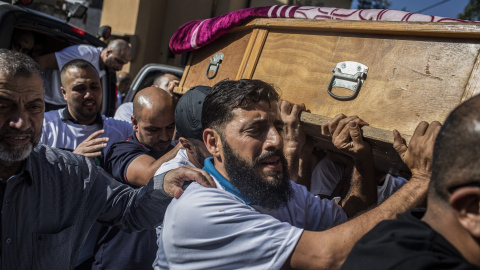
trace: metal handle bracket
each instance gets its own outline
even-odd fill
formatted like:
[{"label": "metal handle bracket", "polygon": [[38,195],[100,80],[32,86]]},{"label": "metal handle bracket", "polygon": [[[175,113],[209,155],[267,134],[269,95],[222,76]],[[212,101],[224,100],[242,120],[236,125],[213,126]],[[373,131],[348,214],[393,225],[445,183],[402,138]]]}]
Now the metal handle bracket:
[{"label": "metal handle bracket", "polygon": [[[334,99],[345,101],[354,99],[358,94],[363,83],[367,77],[368,67],[360,63],[352,61],[345,61],[337,64],[335,68],[332,69],[333,74],[327,89],[327,91]],[[349,96],[339,96],[332,93],[332,87],[338,87],[345,88],[352,91],[354,93]]]},{"label": "metal handle bracket", "polygon": [[[222,60],[223,62],[224,54],[220,52],[218,53],[216,53],[211,59],[210,57],[210,61],[206,71],[206,76],[209,80],[210,79],[214,78],[217,74],[220,67]],[[209,75],[210,71],[214,71],[212,75]]]}]

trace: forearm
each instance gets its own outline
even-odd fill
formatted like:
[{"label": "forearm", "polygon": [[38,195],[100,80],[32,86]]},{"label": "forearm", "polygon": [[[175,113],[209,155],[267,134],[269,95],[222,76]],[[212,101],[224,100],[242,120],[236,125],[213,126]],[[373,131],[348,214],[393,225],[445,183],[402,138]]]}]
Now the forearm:
[{"label": "forearm", "polygon": [[158,159],[156,160],[152,157],[147,155],[143,155],[137,158],[131,162],[127,169],[127,179],[129,184],[140,187],[146,185],[155,174],[156,171],[160,168],[162,164],[174,158],[178,152],[179,148],[180,147],[176,147],[168,152]]},{"label": "forearm", "polygon": [[297,183],[301,184],[303,183],[299,183],[300,177],[299,178],[300,166],[300,157],[301,151],[297,148],[294,146],[290,146],[292,147],[288,147],[284,148],[284,154],[288,165],[288,169],[289,175],[291,180]]},{"label": "forearm", "polygon": [[373,158],[370,154],[370,156],[355,161],[355,165],[352,178],[350,190],[345,198],[342,202],[342,206],[348,217],[353,217],[375,205],[377,201],[377,191],[375,179],[375,171],[373,162]]},{"label": "forearm", "polygon": [[302,154],[300,157],[298,171],[298,177],[296,183],[303,185],[308,189],[306,190],[310,190],[311,184],[312,166],[311,157],[312,156],[308,157]]},{"label": "forearm", "polygon": [[[102,223],[117,227],[127,232],[136,231],[144,229],[152,229],[162,221],[166,210],[172,198],[166,194],[163,188],[163,175],[153,179],[145,186],[137,190],[120,183],[105,173],[98,176],[96,184],[92,187],[88,202],[92,209],[103,209],[101,215],[97,219]],[[109,181],[107,185],[100,183],[105,183],[105,180]],[[100,207],[100,203],[105,204]]]}]

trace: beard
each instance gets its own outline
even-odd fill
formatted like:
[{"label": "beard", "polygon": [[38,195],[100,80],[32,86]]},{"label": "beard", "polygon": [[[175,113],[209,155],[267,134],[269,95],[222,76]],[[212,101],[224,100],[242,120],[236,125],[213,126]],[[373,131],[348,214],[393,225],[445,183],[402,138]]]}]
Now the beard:
[{"label": "beard", "polygon": [[[0,131],[0,161],[11,163],[25,160],[30,154],[33,149],[37,144],[38,140],[35,139],[40,136],[35,136],[33,129],[25,130],[27,131],[20,131],[16,129],[8,128]],[[12,145],[5,142],[2,138],[6,135],[30,135],[31,139],[30,143],[23,145]]]},{"label": "beard", "polygon": [[[73,102],[67,105],[67,107],[72,109],[69,109],[69,112],[76,120],[77,121],[81,123],[91,122],[95,120],[99,111],[98,105],[95,100],[88,99],[79,104]],[[95,102],[95,108],[92,110],[87,110],[87,109],[83,107],[83,103],[87,103],[85,102]]]},{"label": "beard", "polygon": [[[287,166],[287,162],[282,152],[277,150],[277,152],[269,151],[261,155],[253,160],[253,164],[250,164],[236,154],[224,139],[222,144],[224,151],[225,165],[225,169],[232,185],[238,189],[241,195],[253,204],[272,210],[285,206],[293,196],[293,189],[290,184]],[[261,177],[256,170],[260,165],[263,160],[273,156],[279,156],[282,164],[282,172],[272,172],[267,176],[273,176],[274,180],[270,181]]]}]

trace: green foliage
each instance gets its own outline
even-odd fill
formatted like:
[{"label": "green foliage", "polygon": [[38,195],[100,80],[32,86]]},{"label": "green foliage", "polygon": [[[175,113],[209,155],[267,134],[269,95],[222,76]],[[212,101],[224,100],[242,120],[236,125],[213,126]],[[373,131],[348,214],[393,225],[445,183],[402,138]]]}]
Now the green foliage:
[{"label": "green foliage", "polygon": [[387,0],[359,0],[357,8],[360,9],[387,9],[390,7],[391,3]]},{"label": "green foliage", "polygon": [[472,20],[480,20],[480,0],[470,0],[466,7],[465,8],[463,13],[457,15],[459,19]]}]

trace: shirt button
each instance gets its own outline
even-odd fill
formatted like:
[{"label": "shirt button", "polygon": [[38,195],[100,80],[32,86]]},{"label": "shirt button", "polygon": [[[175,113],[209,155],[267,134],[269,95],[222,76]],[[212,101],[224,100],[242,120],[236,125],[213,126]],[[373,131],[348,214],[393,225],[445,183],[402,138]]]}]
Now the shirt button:
[{"label": "shirt button", "polygon": [[7,197],[5,200],[6,205],[7,203],[8,205],[10,201]]},{"label": "shirt button", "polygon": [[12,240],[11,238],[7,238],[6,241],[7,244],[11,244]]}]

